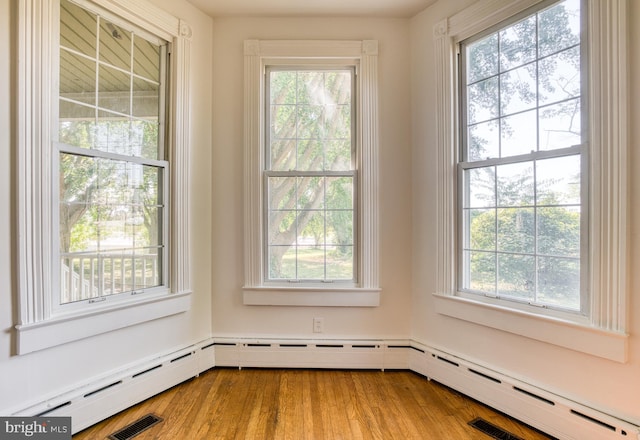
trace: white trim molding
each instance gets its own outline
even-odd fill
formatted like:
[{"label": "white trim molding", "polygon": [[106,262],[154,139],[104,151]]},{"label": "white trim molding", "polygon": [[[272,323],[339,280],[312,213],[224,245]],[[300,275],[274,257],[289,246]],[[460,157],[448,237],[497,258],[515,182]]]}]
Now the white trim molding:
[{"label": "white trim molding", "polygon": [[[119,327],[113,324],[120,322],[124,326],[182,312],[189,308],[190,300],[183,297],[191,292],[190,244],[189,227],[190,219],[189,172],[190,152],[190,75],[189,71],[191,30],[188,24],[145,1],[132,3],[124,0],[77,0],[80,4],[106,11],[138,25],[170,42],[172,47],[172,66],[169,120],[170,128],[169,134],[171,165],[171,214],[169,288],[164,295],[122,301],[121,305],[107,304],[94,304],[74,314],[74,318],[54,313],[52,301],[56,287],[51,281],[56,267],[53,245],[56,229],[52,201],[57,200],[53,171],[54,158],[52,149],[55,118],[57,114],[57,79],[50,73],[56,71],[58,49],[59,1],[20,0],[18,8],[18,66],[17,167],[18,290],[17,353],[21,354],[41,349],[58,344],[86,337],[86,332],[77,332],[74,338],[69,331],[77,322],[90,317],[104,323],[94,327],[109,331]],[[126,309],[127,304],[145,307],[132,318]],[[59,338],[49,337],[37,340],[44,327],[53,334],[64,335]],[[110,318],[104,322],[95,317],[102,312]],[[113,319],[119,313],[124,313],[123,319]]]},{"label": "white trim molding", "polygon": [[[244,238],[245,270],[244,305],[276,305],[379,306],[379,266],[378,150],[379,146],[378,121],[378,79],[377,72],[378,44],[376,40],[338,41],[308,40],[245,40],[244,45],[244,98],[245,108],[244,131],[244,207],[245,211]],[[263,253],[264,232],[262,214],[263,201],[262,174],[264,167],[264,71],[267,64],[310,64],[316,62],[332,63],[337,61],[356,66],[359,85],[357,97],[358,130],[357,134],[358,188],[358,281],[356,286],[313,286],[293,289],[286,287],[280,289],[265,285]],[[323,299],[322,292],[327,292]]]},{"label": "white trim molding", "polygon": [[[556,326],[562,337],[553,338],[559,345],[621,362],[627,361],[627,293],[626,274],[627,210],[626,206],[627,182],[627,47],[625,39],[627,34],[627,0],[613,0],[604,2],[588,2],[588,46],[587,75],[589,79],[588,104],[589,178],[589,253],[589,281],[590,311],[587,317],[566,313],[560,321],[550,314],[549,322],[573,321],[571,325]],[[541,325],[536,325],[530,314],[548,315],[545,310],[524,312],[518,306],[510,307],[503,301],[489,299],[465,300],[458,296],[456,279],[457,193],[456,165],[458,158],[458,103],[456,53],[459,42],[537,4],[542,0],[481,0],[455,15],[436,23],[433,30],[435,50],[436,87],[436,130],[438,154],[438,236],[437,249],[438,259],[435,301],[440,313],[547,342],[555,343],[539,333]],[[509,319],[497,322],[481,318],[489,311],[509,315]],[[585,339],[580,342],[570,336],[579,332]],[[605,348],[602,341],[612,342],[612,347]]]}]

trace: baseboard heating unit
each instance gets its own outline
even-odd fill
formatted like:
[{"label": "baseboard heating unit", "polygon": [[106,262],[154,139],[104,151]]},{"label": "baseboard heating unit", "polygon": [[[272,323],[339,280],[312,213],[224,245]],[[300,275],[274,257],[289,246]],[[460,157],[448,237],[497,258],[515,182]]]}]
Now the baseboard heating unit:
[{"label": "baseboard heating unit", "polygon": [[213,367],[300,368],[410,370],[436,381],[559,439],[594,440],[640,440],[640,426],[597,409],[591,408],[548,390],[542,389],[517,379],[488,365],[479,365],[469,360],[412,340],[343,340],[257,339],[222,337],[214,337],[209,340],[168,353],[109,374],[29,406],[5,413],[17,416],[71,416],[73,433],[77,432]]},{"label": "baseboard heating unit", "polygon": [[80,384],[72,389],[22,409],[7,412],[8,415],[19,416],[72,416],[72,432],[76,433],[115,414],[159,393],[196,376],[214,366],[214,352],[211,340],[153,358],[144,360],[137,364],[92,380],[87,384]]}]

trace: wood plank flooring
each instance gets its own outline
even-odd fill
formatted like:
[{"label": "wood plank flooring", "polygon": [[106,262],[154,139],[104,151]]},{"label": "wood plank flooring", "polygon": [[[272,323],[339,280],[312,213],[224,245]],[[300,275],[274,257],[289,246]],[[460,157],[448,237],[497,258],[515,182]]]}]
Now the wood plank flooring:
[{"label": "wood plank flooring", "polygon": [[399,439],[442,440],[491,439],[487,435],[468,425],[469,420],[480,417],[526,440],[549,439],[546,436],[435,382],[409,371],[332,370],[228,369],[217,368],[124,411],[73,436],[74,440],[102,439],[149,413],[162,417],[164,421],[136,436],[135,440],[164,439],[168,440],[231,439],[313,439]]}]

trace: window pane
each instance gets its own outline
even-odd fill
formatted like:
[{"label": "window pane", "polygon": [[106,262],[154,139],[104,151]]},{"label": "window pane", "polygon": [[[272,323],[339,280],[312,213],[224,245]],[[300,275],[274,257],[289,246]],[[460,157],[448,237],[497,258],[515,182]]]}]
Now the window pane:
[{"label": "window pane", "polygon": [[569,156],[536,161],[536,188],[538,203],[544,205],[567,204],[580,205],[581,158],[579,155]]},{"label": "window pane", "polygon": [[353,169],[352,162],[352,150],[351,139],[346,140],[331,140],[325,141],[326,154],[325,163],[325,170],[336,171],[345,171]]},{"label": "window pane", "polygon": [[136,117],[154,120],[158,121],[159,113],[159,86],[157,83],[148,81],[138,78],[133,78],[133,104],[132,115]]},{"label": "window pane", "polygon": [[325,205],[324,202],[325,197],[324,190],[325,178],[315,176],[313,177],[306,177],[298,178],[297,207],[300,210],[323,209]]},{"label": "window pane", "polygon": [[325,130],[324,137],[328,139],[351,139],[351,109],[350,105],[330,105],[325,107]]},{"label": "window pane", "polygon": [[100,47],[99,45],[100,61],[101,61],[130,72],[131,66],[131,32],[128,31],[102,18],[100,26]]},{"label": "window pane", "polygon": [[270,279],[296,279],[296,264],[297,248],[294,246],[268,246],[269,275]]},{"label": "window pane", "polygon": [[126,114],[130,114],[131,83],[131,79],[130,75],[123,72],[104,65],[100,65],[99,70],[99,90],[98,105],[103,108],[117,112]]},{"label": "window pane", "polygon": [[116,114],[100,111],[98,114],[98,119],[96,137],[94,148],[102,151],[125,155],[133,155],[132,149],[130,143],[130,123],[129,119]]},{"label": "window pane", "polygon": [[468,259],[469,263],[468,264],[470,269],[469,273],[468,288],[475,291],[489,292],[492,293],[496,291],[496,256],[494,253],[482,252],[473,252],[465,251],[464,256]]},{"label": "window pane", "polygon": [[492,34],[492,35],[473,43],[468,46],[468,52],[466,68],[467,68],[467,78],[468,84],[498,74],[498,34]]},{"label": "window pane", "polygon": [[270,245],[277,245],[284,246],[293,244],[296,240],[297,228],[296,211],[275,211],[270,213],[269,218],[269,229],[268,233]]},{"label": "window pane", "polygon": [[326,103],[330,105],[345,105],[350,106],[351,102],[351,76],[350,72],[337,72],[329,71],[325,73]]},{"label": "window pane", "polygon": [[353,202],[353,188],[354,186],[352,177],[327,177],[326,180],[327,189],[326,200],[326,208],[333,210],[339,209],[344,210],[353,210],[354,207]]},{"label": "window pane", "polygon": [[542,11],[538,15],[539,30],[538,37],[541,57],[580,43],[580,0],[567,0]]},{"label": "window pane", "polygon": [[538,208],[538,234],[537,238],[538,242],[538,253],[555,256],[580,257],[580,212],[577,208],[565,207],[546,207],[544,208]]},{"label": "window pane", "polygon": [[133,72],[135,74],[156,82],[160,82],[160,47],[138,36],[134,36],[134,48],[133,57],[134,61]]},{"label": "window pane", "polygon": [[94,108],[60,100],[60,112],[61,116],[59,120],[58,133],[58,138],[60,142],[77,147],[90,149],[94,148],[96,133],[95,112]]},{"label": "window pane", "polygon": [[496,249],[496,209],[472,209],[466,211],[466,223],[469,225],[467,230],[470,231],[466,234],[468,242],[465,245],[467,249],[493,251]]},{"label": "window pane", "polygon": [[324,126],[323,122],[324,118],[325,107],[318,105],[299,105],[297,108],[297,137],[301,139],[319,139],[324,137]]},{"label": "window pane", "polygon": [[537,119],[536,110],[521,113],[501,119],[501,157],[507,157],[530,153],[537,150]]},{"label": "window pane", "polygon": [[564,308],[577,309],[580,307],[580,264],[578,259],[573,259],[544,257],[540,257],[538,270],[539,276],[539,293],[538,300],[542,303],[564,307]]},{"label": "window pane", "polygon": [[270,144],[270,152],[269,157],[270,161],[269,168],[274,171],[287,171],[296,169],[296,141],[292,139],[290,140],[272,140]]},{"label": "window pane", "polygon": [[296,80],[297,76],[295,71],[272,71],[270,75],[270,100],[271,104],[296,104]]},{"label": "window pane", "polygon": [[162,160],[164,156],[163,152],[159,143],[159,123],[152,121],[132,120],[130,126],[131,134],[131,152],[133,156],[141,157],[147,159],[158,159]]},{"label": "window pane", "polygon": [[517,67],[534,60],[536,56],[536,49],[535,44],[532,44],[532,39],[536,34],[536,17],[532,16],[499,31],[500,57],[500,65],[501,71],[505,71]]},{"label": "window pane", "polygon": [[297,77],[297,104],[320,105],[325,104],[324,72],[320,71],[299,71]]},{"label": "window pane", "polygon": [[294,139],[296,136],[296,107],[288,105],[275,105],[271,107],[271,137],[273,140],[286,139]]},{"label": "window pane", "polygon": [[535,231],[534,208],[503,208],[497,210],[497,223],[498,251],[506,252],[525,253],[533,254],[535,251]]},{"label": "window pane", "polygon": [[352,246],[354,243],[353,228],[353,212],[345,210],[346,211],[328,211],[326,221],[326,243],[331,245],[348,246]]},{"label": "window pane", "polygon": [[298,150],[297,154],[298,158],[297,163],[297,167],[294,168],[300,171],[322,171],[324,168],[324,145],[322,141],[315,139],[302,139],[298,141]]},{"label": "window pane", "polygon": [[269,177],[268,180],[269,202],[269,210],[294,210],[296,207],[297,181],[295,178],[283,177]]},{"label": "window pane", "polygon": [[575,99],[566,101],[540,109],[540,150],[549,150],[569,147],[581,144],[581,106],[580,99]]},{"label": "window pane", "polygon": [[465,171],[466,188],[468,189],[468,199],[466,202],[466,207],[476,208],[487,207],[492,207],[496,206],[495,182],[495,167],[487,167],[485,168],[478,168]]},{"label": "window pane", "polygon": [[514,297],[531,301],[534,301],[535,283],[535,277],[536,269],[534,256],[506,254],[498,254],[498,294]]},{"label": "window pane", "polygon": [[498,78],[489,78],[489,79],[481,81],[467,87],[468,113],[468,123],[470,124],[484,121],[495,118],[499,115],[499,85]]},{"label": "window pane", "polygon": [[511,206],[532,205],[534,201],[534,194],[533,165],[531,162],[525,162],[495,167],[498,181],[498,206]]},{"label": "window pane", "polygon": [[473,125],[468,128],[468,136],[467,140],[468,144],[468,161],[473,161],[499,157],[500,153],[500,141],[499,122],[496,120],[486,122]]},{"label": "window pane", "polygon": [[298,246],[297,251],[297,278],[303,280],[320,280],[325,279],[325,252],[324,247],[306,246]]},{"label": "window pane", "polygon": [[92,105],[96,103],[96,61],[61,49],[60,54],[60,96],[70,100],[76,101]]},{"label": "window pane", "polygon": [[[529,64],[500,75],[500,92],[501,114],[502,116],[530,109],[536,106],[536,64]],[[519,129],[515,126],[514,129]]]},{"label": "window pane", "polygon": [[97,18],[95,15],[66,0],[61,0],[60,5],[60,45],[62,46],[95,58],[96,54],[96,40]]},{"label": "window pane", "polygon": [[335,246],[327,248],[326,257],[327,264],[326,267],[327,273],[326,275],[327,279],[340,280],[354,280],[354,257],[353,246]]},{"label": "window pane", "polygon": [[581,79],[580,74],[580,47],[575,47],[543,59],[538,63],[539,75],[538,79],[539,95],[539,105],[545,105],[571,98],[578,97],[580,94]]},{"label": "window pane", "polygon": [[325,211],[307,211],[298,214],[302,221],[300,223],[304,224],[304,228],[300,230],[296,241],[298,245],[311,245],[315,247],[324,246],[326,233],[325,216]]}]

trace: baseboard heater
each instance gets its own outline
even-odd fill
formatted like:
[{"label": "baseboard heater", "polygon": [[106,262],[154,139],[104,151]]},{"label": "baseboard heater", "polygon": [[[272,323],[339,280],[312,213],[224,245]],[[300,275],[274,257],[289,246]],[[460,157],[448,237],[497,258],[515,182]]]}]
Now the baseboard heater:
[{"label": "baseboard heater", "polygon": [[449,387],[559,439],[594,440],[640,440],[640,427],[636,425],[562,397],[555,393],[541,389],[489,368],[411,340],[333,340],[329,341],[307,340],[280,340],[220,338],[214,338],[216,350],[216,366],[272,368],[303,368],[408,369]]},{"label": "baseboard heater", "polygon": [[491,368],[411,340],[311,340],[224,338],[213,337],[209,340],[157,357],[95,379],[84,385],[21,409],[4,413],[17,416],[71,416],[73,433],[86,428],[131,406],[191,378],[213,367],[378,369],[383,370],[410,370],[443,384],[559,439],[602,440],[640,440],[640,426],[570,400],[550,391],[526,383]]},{"label": "baseboard heater", "polygon": [[214,366],[214,346],[212,341],[206,341],[198,344],[140,362],[140,363],[92,380],[86,385],[82,385],[30,406],[16,411],[8,411],[9,416],[72,416],[72,432],[76,433],[133,405],[194,377]]},{"label": "baseboard heater", "polygon": [[410,357],[410,369],[440,383],[449,387],[559,439],[628,440],[640,439],[640,427],[631,423],[550,392],[453,355],[413,342]]}]

